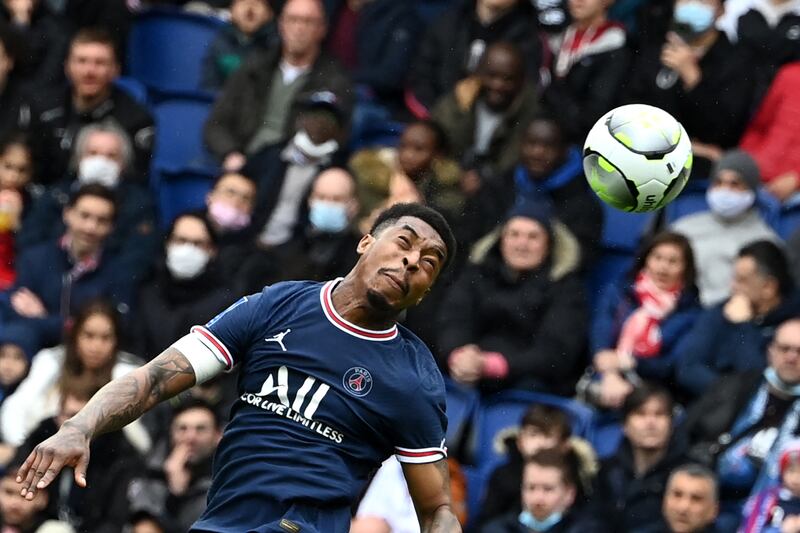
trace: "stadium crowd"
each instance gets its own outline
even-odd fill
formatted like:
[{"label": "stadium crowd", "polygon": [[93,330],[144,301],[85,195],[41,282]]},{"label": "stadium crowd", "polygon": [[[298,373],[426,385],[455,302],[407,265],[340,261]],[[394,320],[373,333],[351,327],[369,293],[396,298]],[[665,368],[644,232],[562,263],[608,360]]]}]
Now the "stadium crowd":
[{"label": "stadium crowd", "polygon": [[[460,519],[468,531],[604,533],[778,532],[800,533],[800,204],[800,0],[174,0],[0,0],[0,532],[168,533],[186,531],[204,509],[214,451],[237,393],[235,371],[189,391],[122,430],[93,441],[87,489],[77,488],[68,473],[30,502],[18,496],[15,471],[34,445],[53,433],[104,384],[153,358],[196,324],[203,324],[239,297],[285,279],[328,280],[345,274],[356,260],[356,244],[383,208],[401,202],[421,202],[437,208],[453,226],[460,247],[453,267],[404,322],[430,346],[448,383],[451,484]],[[691,181],[675,204],[647,217],[615,213],[597,200],[583,177],[581,142],[595,121],[614,106],[633,102],[657,105],[674,115],[688,130],[695,155]],[[388,459],[354,510],[353,533],[419,531],[397,462]],[[198,50],[141,49],[143,21],[206,21],[217,34],[197,41]],[[160,65],[162,54],[187,60],[160,74],[181,81],[185,69],[198,72],[195,86],[178,88],[136,75],[142,63]],[[157,113],[160,104],[178,101],[205,102],[202,129]],[[200,146],[202,161],[175,148],[183,142]]]}]

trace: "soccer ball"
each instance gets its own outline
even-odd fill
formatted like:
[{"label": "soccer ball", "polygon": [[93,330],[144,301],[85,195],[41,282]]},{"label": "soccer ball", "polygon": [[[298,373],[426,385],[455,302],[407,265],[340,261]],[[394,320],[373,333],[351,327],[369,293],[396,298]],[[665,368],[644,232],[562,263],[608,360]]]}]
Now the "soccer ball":
[{"label": "soccer ball", "polygon": [[692,166],[691,142],[685,130],[677,120],[664,110],[644,104],[630,104],[613,109],[598,120],[587,136],[583,151],[583,166],[588,183],[600,199],[619,210],[630,212],[644,212],[658,209],[675,199],[687,182]]}]

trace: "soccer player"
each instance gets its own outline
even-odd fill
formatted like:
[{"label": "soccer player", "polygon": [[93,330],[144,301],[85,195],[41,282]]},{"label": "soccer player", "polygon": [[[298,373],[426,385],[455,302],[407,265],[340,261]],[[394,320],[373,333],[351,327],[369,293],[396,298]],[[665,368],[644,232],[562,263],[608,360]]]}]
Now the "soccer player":
[{"label": "soccer player", "polygon": [[91,440],[99,434],[121,428],[158,403],[238,365],[240,395],[216,453],[207,509],[192,529],[193,533],[348,532],[351,502],[358,496],[370,472],[393,452],[400,462],[424,532],[460,532],[460,527],[451,510],[444,438],[446,426],[443,380],[426,345],[395,321],[403,310],[420,302],[456,252],[452,230],[435,210],[416,204],[398,204],[384,211],[358,245],[359,260],[346,277],[328,282],[283,282],[265,288],[260,294],[244,297],[204,326],[197,326],[145,366],[107,385],[75,416],[64,424],[57,434],[36,447],[19,470],[17,479],[22,485],[21,494],[29,500],[53,481],[64,466],[73,466],[76,483],[84,487]]}]

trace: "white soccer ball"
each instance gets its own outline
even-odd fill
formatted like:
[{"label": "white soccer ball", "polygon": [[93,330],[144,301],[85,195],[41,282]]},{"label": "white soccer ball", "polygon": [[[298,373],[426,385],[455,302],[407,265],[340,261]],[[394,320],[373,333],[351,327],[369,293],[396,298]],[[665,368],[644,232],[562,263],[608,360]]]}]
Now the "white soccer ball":
[{"label": "white soccer ball", "polygon": [[588,183],[600,199],[618,209],[629,212],[644,212],[659,209],[677,197],[688,180],[692,164],[691,142],[683,126],[667,112],[656,107],[642,104],[630,104],[613,109],[598,120],[587,136],[583,151],[583,166]]}]

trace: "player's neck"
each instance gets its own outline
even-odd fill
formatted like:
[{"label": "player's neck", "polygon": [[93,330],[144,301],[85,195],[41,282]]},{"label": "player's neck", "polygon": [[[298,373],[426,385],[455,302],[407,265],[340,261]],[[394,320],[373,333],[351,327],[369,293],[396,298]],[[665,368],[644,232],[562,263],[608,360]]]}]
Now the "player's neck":
[{"label": "player's neck", "polygon": [[363,328],[374,330],[387,330],[396,324],[397,314],[392,310],[383,311],[370,304],[365,290],[358,290],[356,285],[357,281],[348,276],[335,287],[331,295],[333,307],[340,316],[349,322]]}]

